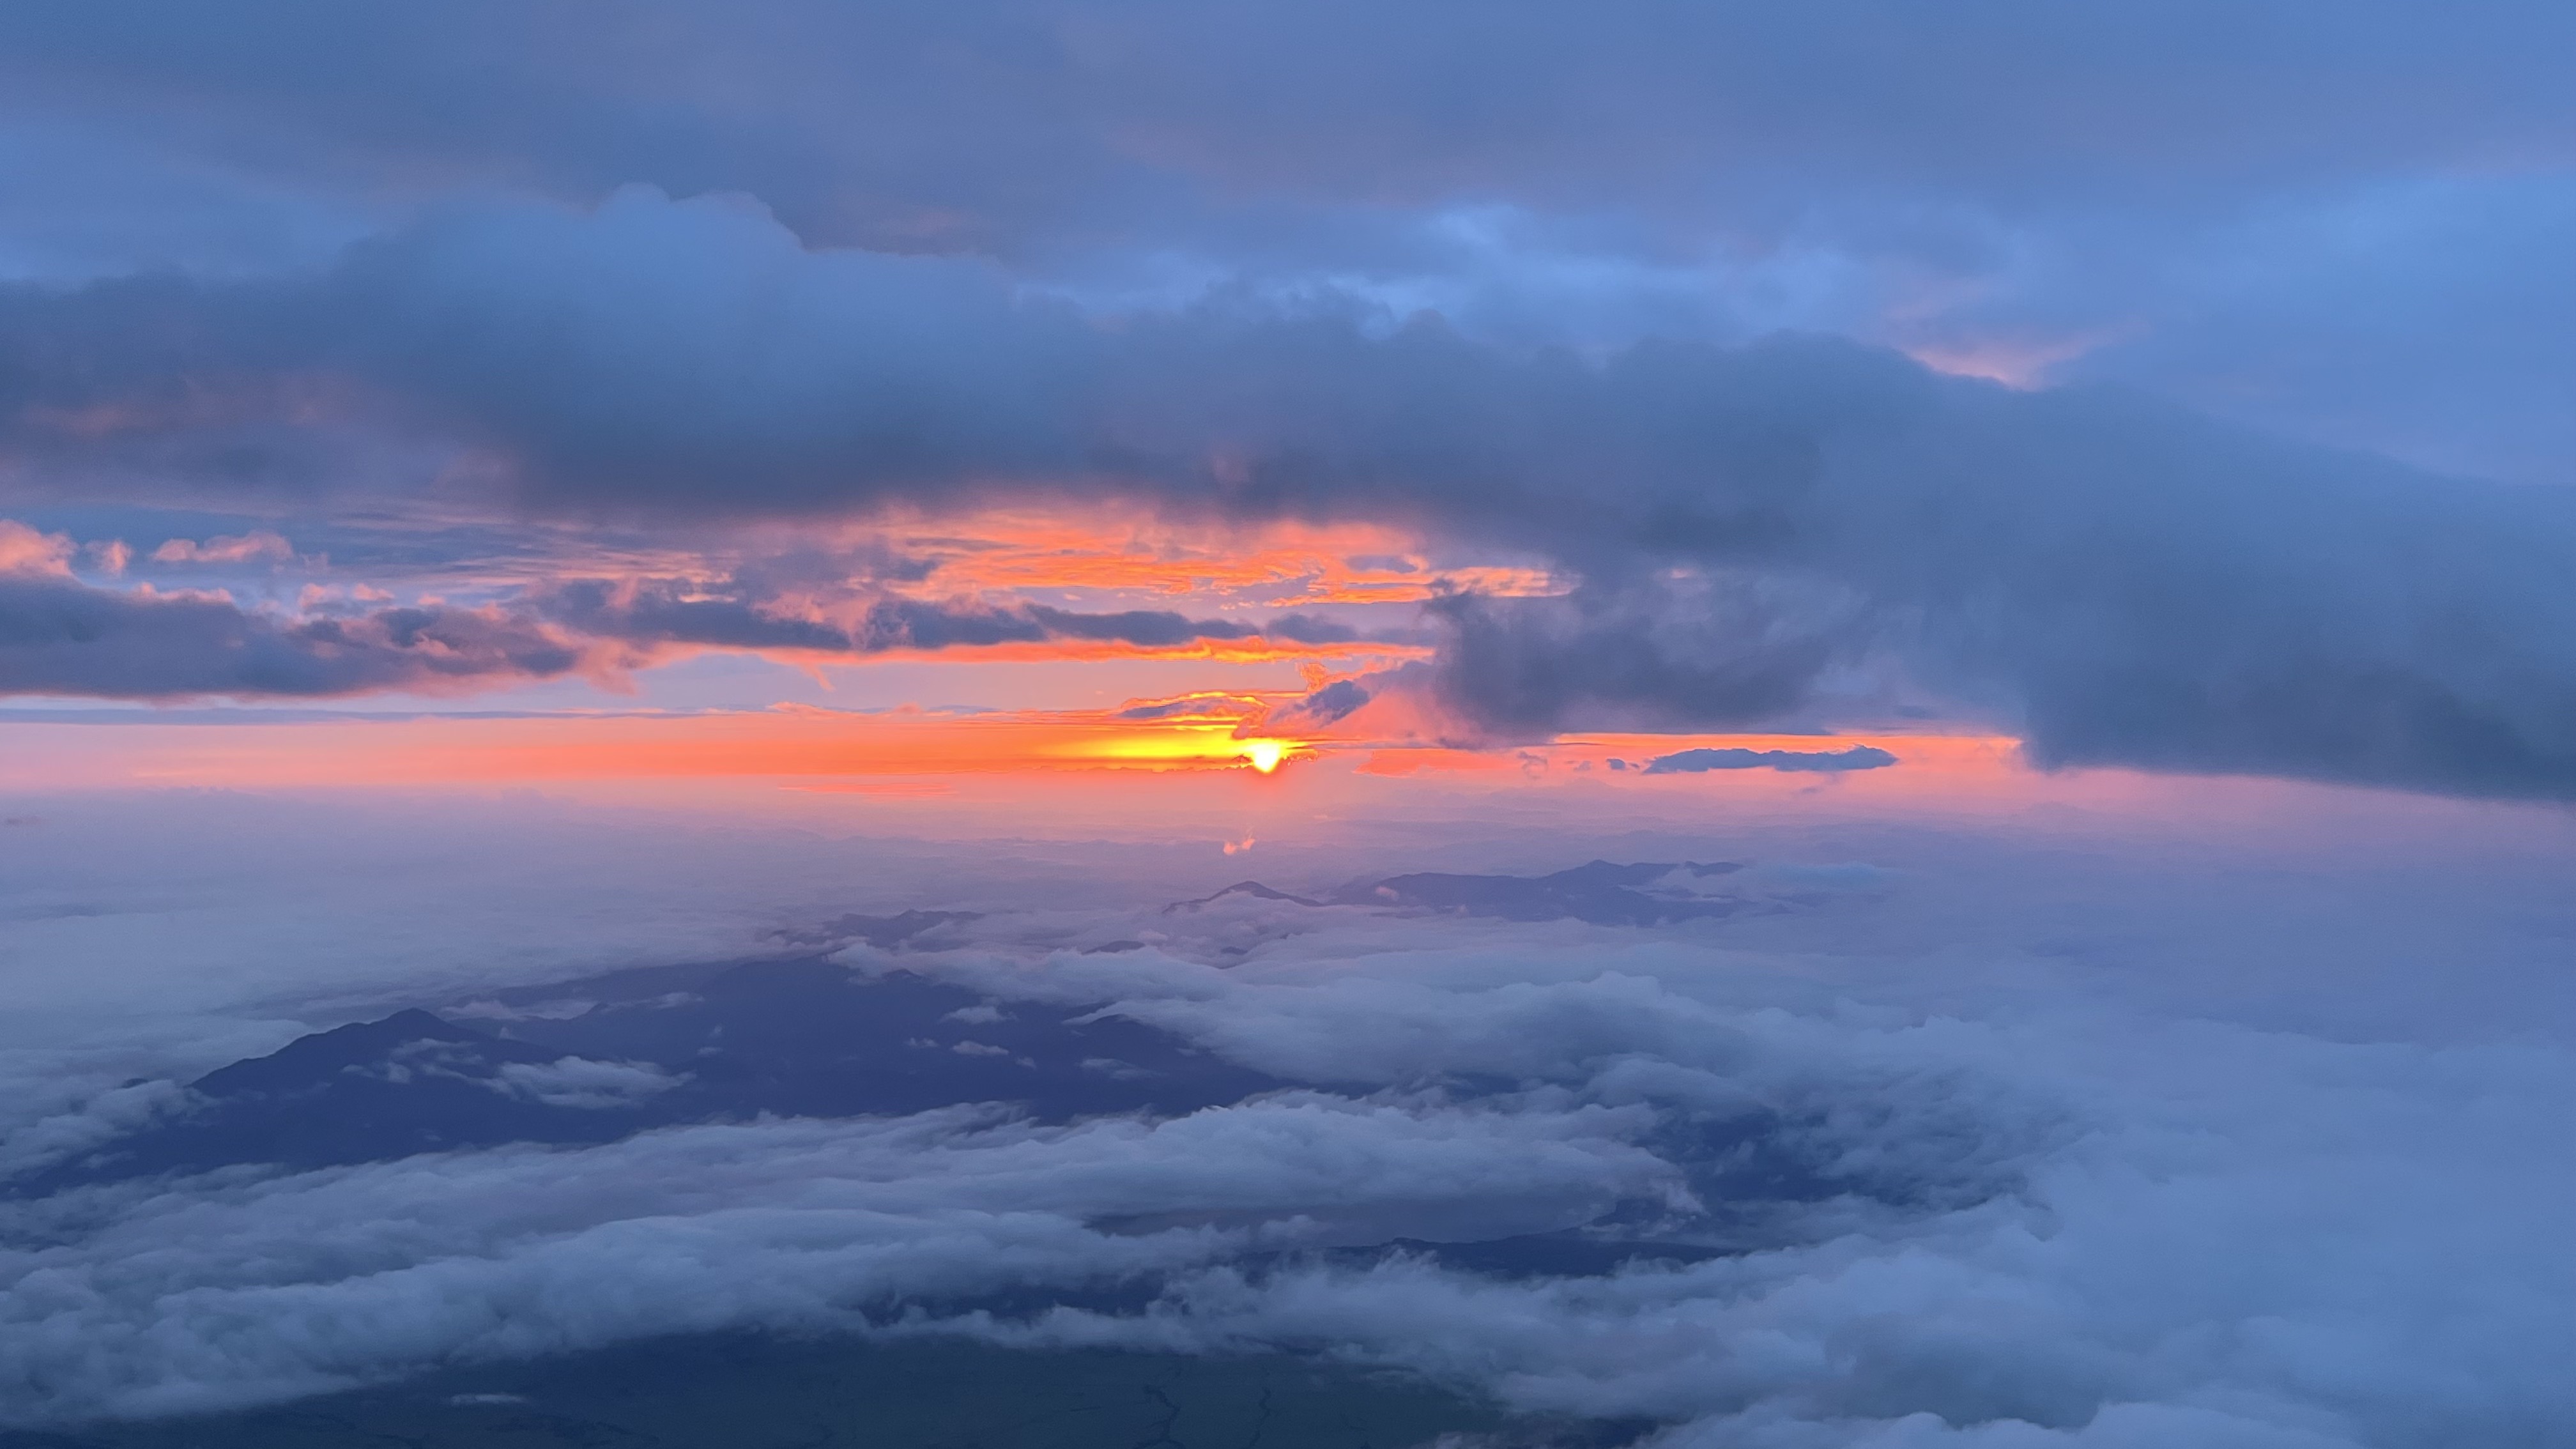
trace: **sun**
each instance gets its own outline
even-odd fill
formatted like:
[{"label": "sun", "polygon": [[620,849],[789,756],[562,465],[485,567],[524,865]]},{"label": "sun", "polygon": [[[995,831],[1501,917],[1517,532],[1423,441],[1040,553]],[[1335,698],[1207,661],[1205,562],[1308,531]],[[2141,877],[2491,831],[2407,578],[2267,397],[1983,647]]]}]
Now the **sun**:
[{"label": "sun", "polygon": [[1258,772],[1267,774],[1276,770],[1284,757],[1286,747],[1280,740],[1257,739],[1244,742],[1244,756]]}]

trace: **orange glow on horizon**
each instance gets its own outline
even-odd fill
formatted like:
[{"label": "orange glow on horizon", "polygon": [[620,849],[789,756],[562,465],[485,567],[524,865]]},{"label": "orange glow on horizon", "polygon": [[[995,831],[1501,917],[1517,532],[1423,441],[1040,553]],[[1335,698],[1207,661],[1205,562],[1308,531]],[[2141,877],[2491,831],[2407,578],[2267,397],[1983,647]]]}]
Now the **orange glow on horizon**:
[{"label": "orange glow on horizon", "polygon": [[929,777],[1136,770],[1277,773],[1285,763],[1318,753],[1308,740],[1237,734],[1266,702],[1246,695],[1184,698],[1170,718],[1133,718],[1131,711],[844,712],[805,706],[710,714],[564,714],[514,717],[433,716],[228,724],[6,725],[18,740],[41,747],[11,752],[19,769],[0,767],[0,786],[35,787],[68,782],[65,765],[77,756],[106,766],[104,783],[242,788],[430,785],[442,783],[769,777],[810,782],[792,788],[886,795],[936,793]]},{"label": "orange glow on horizon", "polygon": [[[280,788],[558,781],[776,779],[794,789],[891,797],[940,794],[939,777],[1059,775],[1125,771],[1278,774],[1293,761],[1340,759],[1343,774],[1372,778],[1446,778],[1481,789],[1595,785],[1709,799],[1828,788],[1888,796],[1959,792],[2028,773],[2011,738],[1961,735],[1595,735],[1485,749],[1381,740],[1300,738],[1254,732],[1265,710],[1289,696],[1210,694],[1132,703],[1116,710],[847,712],[804,706],[709,714],[563,714],[507,717],[431,716],[286,722],[85,725],[5,724],[14,748],[0,755],[0,787],[37,788],[74,784]],[[1699,747],[1831,751],[1867,744],[1896,754],[1897,766],[1844,773],[1798,773],[1759,769],[1646,776],[1644,766],[1657,756]]]},{"label": "orange glow on horizon", "polygon": [[[2034,771],[2010,737],[1975,735],[1596,735],[1479,750],[1439,744],[1236,736],[1260,701],[1236,698],[1234,719],[1207,699],[1184,721],[1121,719],[1126,711],[842,713],[811,709],[684,715],[453,716],[112,724],[0,721],[0,789],[45,793],[166,789],[384,791],[396,796],[536,788],[548,796],[622,805],[672,805],[830,822],[868,821],[939,837],[1204,838],[1209,846],[1334,839],[1352,820],[1456,820],[1460,810],[1498,809],[1514,829],[1607,827],[1703,830],[1759,820],[2015,819],[2021,828],[2264,832],[2297,808],[2387,809],[2379,796],[2291,782],[2163,776],[2116,770]],[[1896,766],[1839,773],[1786,772],[1766,768],[1646,775],[1646,762],[1690,748],[1840,750],[1866,744],[1897,755]]]},{"label": "orange glow on horizon", "polygon": [[1176,717],[1120,732],[1084,733],[1048,750],[1051,756],[1112,766],[1159,768],[1249,765],[1260,774],[1272,774],[1285,761],[1313,751],[1305,742],[1273,738],[1243,738],[1235,735],[1236,721]]}]

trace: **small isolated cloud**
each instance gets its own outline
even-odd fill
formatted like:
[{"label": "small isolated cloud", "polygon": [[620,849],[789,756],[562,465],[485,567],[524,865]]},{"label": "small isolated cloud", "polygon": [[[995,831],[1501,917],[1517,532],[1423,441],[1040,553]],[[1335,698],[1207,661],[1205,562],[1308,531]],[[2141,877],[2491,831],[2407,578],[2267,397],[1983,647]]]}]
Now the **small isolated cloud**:
[{"label": "small isolated cloud", "polygon": [[294,550],[285,538],[273,532],[262,530],[236,536],[218,536],[200,542],[184,538],[173,538],[156,547],[149,557],[156,563],[236,564],[262,561],[285,562],[295,558]]},{"label": "small isolated cloud", "polygon": [[497,1091],[547,1105],[596,1110],[623,1108],[676,1087],[686,1080],[651,1063],[602,1061],[568,1056],[549,1063],[504,1063],[490,1084]]},{"label": "small isolated cloud", "polygon": [[[1754,750],[1747,748],[1695,748],[1657,757],[1643,767],[1646,774],[1698,773],[1723,770],[1768,769],[1785,772],[1837,773],[1882,768],[1898,763],[1898,756],[1873,746],[1855,746],[1839,751]],[[1613,761],[1614,767],[1625,768],[1624,762]]]},{"label": "small isolated cloud", "polygon": [[1245,697],[1216,694],[1194,694],[1175,699],[1154,701],[1133,705],[1115,712],[1115,719],[1144,722],[1179,718],[1230,716],[1253,708],[1256,702]]},{"label": "small isolated cloud", "polygon": [[0,575],[16,575],[40,577],[67,577],[70,571],[69,561],[74,547],[70,539],[62,535],[46,534],[14,520],[0,519]]},{"label": "small isolated cloud", "polygon": [[1357,680],[1345,679],[1327,684],[1280,711],[1273,719],[1274,724],[1296,723],[1311,726],[1329,725],[1347,717],[1368,703],[1373,697],[1372,692]]}]

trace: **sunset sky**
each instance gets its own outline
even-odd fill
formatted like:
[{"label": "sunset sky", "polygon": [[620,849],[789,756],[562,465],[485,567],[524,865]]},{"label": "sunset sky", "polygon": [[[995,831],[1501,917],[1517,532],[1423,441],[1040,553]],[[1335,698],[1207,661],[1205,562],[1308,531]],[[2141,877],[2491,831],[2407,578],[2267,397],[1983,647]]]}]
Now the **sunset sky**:
[{"label": "sunset sky", "polygon": [[[467,1142],[441,1185],[367,1187],[410,1157],[246,1158],[78,1217],[129,1134],[207,1120],[213,1070],[409,1007],[499,1031],[538,986],[617,970],[813,960],[980,993],[951,1023],[1081,1007],[1262,1078],[1266,1095],[1123,1107],[1007,1150],[965,1096],[922,1114],[923,1154],[1071,1153],[1018,1188],[867,1213],[1060,1213],[1081,1272],[1197,1231],[1124,1319],[1045,1276],[953,1286],[917,1243],[867,1313],[944,1312],[976,1343],[1224,1356],[1255,1340],[1396,1367],[1512,1411],[1644,1424],[1671,1449],[2391,1449],[2556,1443],[2576,1414],[2522,1345],[2576,1328],[2524,1283],[2576,1283],[2518,1203],[2576,1204],[2542,1107],[2576,1072],[2576,6],[2540,3],[1289,4],[25,0],[0,7],[0,1088],[0,1173],[37,1173],[0,1232],[0,1286],[98,1274],[82,1306],[1,1307],[0,1414],[10,1428],[225,1410],[673,1334],[823,1323],[747,1220],[816,1188],[754,1139],[807,1110],[744,1098],[612,1136],[532,1137],[605,1184],[668,1179],[634,1153],[706,1153],[706,1200],[602,1199],[559,1242],[688,1224],[752,1286],[728,1319],[693,1285],[591,1313],[597,1264],[518,1255],[517,1188],[423,1212],[449,1225],[243,1284],[184,1264],[136,1289],[112,1265],[202,1190],[208,1265],[256,1260],[290,1210],[377,1224],[526,1167],[520,1138]],[[1650,1197],[1701,1279],[1562,1278],[1514,1311],[1563,1330],[1490,1343],[1479,1295],[1542,1291],[1385,1248],[1633,1227]],[[1914,1176],[1716,1224],[1701,1072],[1762,1103],[1820,1182]],[[1121,1127],[1181,1183],[1199,1130],[1253,1132],[1240,1173],[1152,1188],[1201,1207],[1092,1209],[1085,1143]],[[683,1101],[687,1063],[574,1055],[491,1067],[539,1106]],[[573,1286],[527,1328],[507,1284],[419,1289],[417,1333],[366,1284],[453,1258]],[[1457,1133],[1459,1186],[1422,1187],[1385,1131]],[[1398,1255],[1283,1286],[1249,1264],[1300,1246]],[[1615,1363],[1565,1345],[1669,1315],[1701,1326]],[[1652,865],[1610,907],[1549,879],[1592,861]],[[1022,1289],[1055,1317],[973,1317]]]},{"label": "sunset sky", "polygon": [[[2514,799],[2576,795],[2576,702],[2569,679],[2567,333],[2567,119],[2509,8],[2422,50],[2376,19],[2328,60],[2265,69],[2297,32],[2283,7],[2210,30],[2172,10],[2111,51],[1997,8],[1964,18],[1862,6],[1807,33],[1754,13],[1663,18],[1722,71],[1683,83],[1643,12],[1582,35],[1593,64],[1552,66],[1536,14],[1497,14],[1464,54],[1427,16],[1377,29],[1365,64],[1340,52],[1338,12],[995,9],[905,20],[817,11],[710,35],[687,8],[361,21],[293,5],[111,21],[39,5],[10,21],[12,199],[0,224],[6,363],[1,678],[13,714],[107,706],[253,733],[189,757],[140,735],[128,780],[233,784],[279,710],[489,716],[424,752],[419,732],[317,729],[315,779],[532,779],[567,745],[586,774],[919,775],[1042,768],[1232,768],[1262,736],[1323,762],[1422,748],[1511,753],[1581,730],[1975,735],[2022,740],[2035,764],[2276,775]],[[847,752],[821,754],[806,707],[850,714]],[[1796,47],[1814,82],[1790,85],[1746,57]],[[675,731],[662,717],[780,712],[792,718]],[[119,779],[104,743],[80,748],[72,779]],[[53,769],[35,743],[10,752],[13,782]],[[1242,97],[1215,78],[1267,55]]]}]

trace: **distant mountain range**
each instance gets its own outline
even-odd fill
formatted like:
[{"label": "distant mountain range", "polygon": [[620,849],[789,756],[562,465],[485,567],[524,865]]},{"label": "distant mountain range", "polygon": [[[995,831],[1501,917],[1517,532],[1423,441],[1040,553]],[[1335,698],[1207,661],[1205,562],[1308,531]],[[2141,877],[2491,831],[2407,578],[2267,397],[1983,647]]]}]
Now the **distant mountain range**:
[{"label": "distant mountain range", "polygon": [[[186,1110],[0,1185],[0,1198],[35,1198],[77,1185],[254,1164],[299,1170],[511,1143],[597,1144],[660,1126],[774,1115],[829,1117],[902,1114],[971,1101],[1014,1104],[1042,1121],[1139,1110],[1168,1116],[1294,1084],[1220,1060],[1155,1027],[1077,1006],[992,1002],[972,990],[901,970],[860,971],[817,955],[795,959],[635,969],[506,991],[436,1012],[417,1008],[304,1036],[268,1055],[234,1063],[189,1082]],[[1573,919],[1601,925],[1642,926],[1729,916],[1742,902],[1694,894],[1697,884],[1741,869],[1735,863],[1592,863],[1543,876],[1416,873],[1358,881],[1313,898],[1246,881],[1163,909],[1166,916],[1200,912],[1228,900],[1466,915],[1524,922]],[[888,952],[945,943],[976,914],[909,910],[893,916],[850,916],[776,938],[819,953],[859,943]],[[1143,949],[1144,942],[1125,938],[1088,947],[1094,953]]]},{"label": "distant mountain range", "polygon": [[[177,1111],[0,1185],[0,1200],[227,1169],[297,1171],[515,1144],[585,1147],[656,1128],[756,1118],[894,1116],[965,1103],[1001,1103],[1041,1122],[1129,1112],[1168,1117],[1308,1085],[1228,1062],[1159,1027],[1098,1011],[1112,998],[1057,1004],[998,999],[930,975],[934,953],[980,944],[971,912],[907,911],[772,933],[789,958],[632,969],[525,987],[322,1030],[187,1082]],[[1460,1432],[1497,1447],[1628,1443],[1643,1425],[1517,1421],[1426,1385],[1298,1359],[1216,1360],[1145,1354],[1024,1354],[975,1344],[897,1346],[745,1336],[624,1346],[529,1364],[495,1365],[271,1410],[0,1435],[1,1449],[351,1449],[360,1444],[757,1446],[834,1443],[1024,1446],[1259,1444],[1263,1449],[1415,1443]],[[1494,1277],[1597,1275],[1638,1260],[1693,1261],[1744,1250],[1741,1231],[1778,1205],[1855,1191],[1828,1166],[1810,1162],[1766,1109],[1668,1123],[1649,1145],[1686,1168],[1704,1213],[1677,1219],[1664,1204],[1628,1203],[1580,1226],[1482,1241],[1395,1240],[1254,1254],[1236,1266],[1253,1273],[1318,1255],[1359,1268],[1396,1253]],[[1753,904],[1704,891],[1743,867],[1730,863],[1597,861],[1543,876],[1404,873],[1301,896],[1249,880],[1163,909],[1171,935],[1121,917],[1136,937],[1043,939],[1039,949],[1099,954],[1160,948],[1221,964],[1276,927],[1229,904],[1640,926],[1725,917]],[[1097,1311],[1135,1311],[1158,1289],[1151,1276],[1101,1290]],[[1432,1078],[1407,1088],[1469,1095],[1518,1085]],[[857,966],[833,957],[864,946]]]},{"label": "distant mountain range", "polygon": [[510,990],[443,1015],[415,1009],[306,1036],[269,1055],[235,1063],[191,1082],[192,1110],[6,1185],[5,1196],[38,1196],[77,1184],[254,1163],[301,1169],[516,1142],[599,1144],[656,1126],[772,1115],[833,1117],[908,1113],[963,1102],[1008,1101],[1050,1121],[1111,1112],[1182,1113],[1284,1084],[1213,1058],[1159,1030],[1117,1017],[1077,1021],[1089,1008],[991,1004],[974,992],[905,973],[870,974],[818,959],[625,970],[577,981]]},{"label": "distant mountain range", "polygon": [[1596,860],[1581,866],[1539,877],[1434,873],[1416,873],[1355,882],[1314,899],[1280,891],[1256,881],[1245,880],[1205,897],[1165,907],[1167,914],[1196,910],[1230,897],[1248,897],[1309,907],[1354,906],[1456,914],[1525,922],[1572,919],[1600,925],[1644,926],[1728,916],[1742,907],[1738,901],[1700,897],[1686,888],[1697,881],[1741,871],[1741,863],[1657,862],[1625,864]]},{"label": "distant mountain range", "polygon": [[664,1339],[531,1362],[469,1365],[396,1386],[337,1394],[278,1407],[141,1422],[105,1422],[59,1431],[0,1431],[0,1449],[683,1449],[1373,1449],[1472,1443],[1480,1449],[1607,1449],[1639,1440],[1651,1426],[1637,1421],[1590,1422],[1510,1416],[1485,1403],[1404,1375],[1278,1354],[1224,1357],[1108,1351],[1031,1352],[960,1341],[891,1342],[733,1334]]}]

